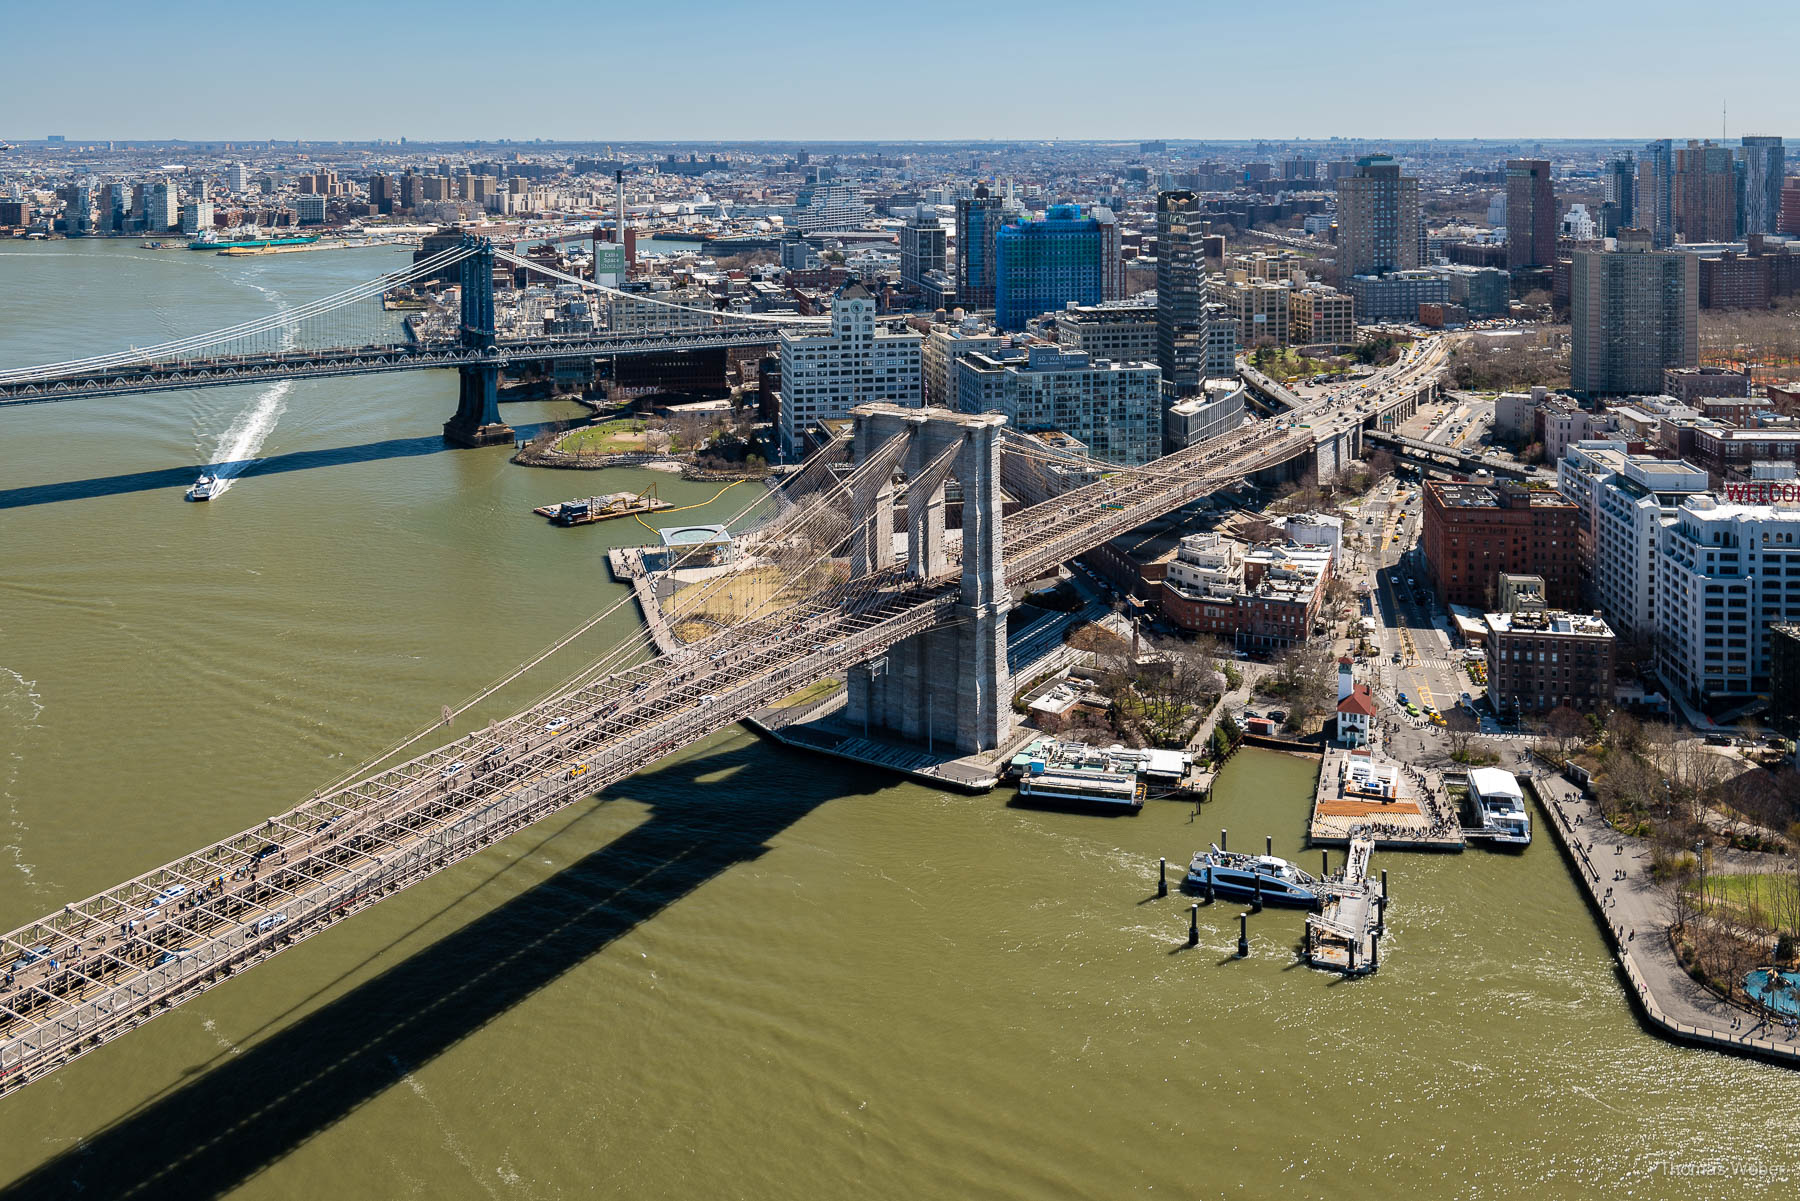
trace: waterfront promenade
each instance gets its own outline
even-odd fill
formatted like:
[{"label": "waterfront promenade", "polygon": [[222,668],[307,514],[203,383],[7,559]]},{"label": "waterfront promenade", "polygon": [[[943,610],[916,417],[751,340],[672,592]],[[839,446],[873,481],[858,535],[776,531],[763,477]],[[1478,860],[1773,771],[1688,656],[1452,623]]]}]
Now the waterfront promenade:
[{"label": "waterfront promenade", "polygon": [[1637,1011],[1653,1028],[1675,1040],[1800,1068],[1800,1040],[1790,1040],[1778,1025],[1771,1026],[1739,1007],[1726,1002],[1694,982],[1677,961],[1668,933],[1667,901],[1650,877],[1648,845],[1614,830],[1577,786],[1544,769],[1530,778],[1551,835],[1568,859],[1590,908],[1599,916]]}]

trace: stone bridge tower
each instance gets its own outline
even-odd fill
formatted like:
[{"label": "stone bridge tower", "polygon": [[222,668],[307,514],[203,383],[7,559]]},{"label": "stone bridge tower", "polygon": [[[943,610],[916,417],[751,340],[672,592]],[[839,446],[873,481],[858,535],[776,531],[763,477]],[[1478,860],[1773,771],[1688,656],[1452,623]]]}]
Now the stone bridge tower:
[{"label": "stone bridge tower", "polygon": [[944,576],[955,567],[946,548],[945,485],[954,476],[962,492],[960,592],[951,622],[895,645],[880,658],[850,669],[846,721],[929,745],[968,753],[996,748],[1011,729],[1012,684],[1007,658],[1007,615],[1011,602],[1002,563],[1000,437],[1005,417],[871,403],[854,409],[854,463],[875,463],[873,474],[852,496],[852,574],[858,576],[897,565],[894,473],[902,472],[907,482],[906,574],[922,580]]}]

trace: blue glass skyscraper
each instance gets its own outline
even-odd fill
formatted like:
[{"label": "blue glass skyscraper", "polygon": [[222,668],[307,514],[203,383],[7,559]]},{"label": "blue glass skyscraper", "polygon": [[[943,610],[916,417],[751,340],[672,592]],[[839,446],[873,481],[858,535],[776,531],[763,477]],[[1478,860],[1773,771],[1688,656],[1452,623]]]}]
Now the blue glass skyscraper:
[{"label": "blue glass skyscraper", "polygon": [[996,326],[1004,330],[1022,330],[1029,319],[1064,307],[1067,303],[1095,304],[1104,299],[1106,238],[1100,220],[1082,216],[1079,205],[1050,205],[1042,219],[1008,224],[999,229],[995,245]]}]

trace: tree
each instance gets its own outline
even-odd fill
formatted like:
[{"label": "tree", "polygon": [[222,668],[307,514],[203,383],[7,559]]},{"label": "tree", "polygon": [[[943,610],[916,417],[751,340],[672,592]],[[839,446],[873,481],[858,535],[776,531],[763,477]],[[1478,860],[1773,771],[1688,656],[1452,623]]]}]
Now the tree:
[{"label": "tree", "polygon": [[1567,704],[1560,705],[1550,713],[1547,720],[1548,731],[1558,742],[1562,752],[1566,756],[1588,731],[1588,723],[1580,713]]}]

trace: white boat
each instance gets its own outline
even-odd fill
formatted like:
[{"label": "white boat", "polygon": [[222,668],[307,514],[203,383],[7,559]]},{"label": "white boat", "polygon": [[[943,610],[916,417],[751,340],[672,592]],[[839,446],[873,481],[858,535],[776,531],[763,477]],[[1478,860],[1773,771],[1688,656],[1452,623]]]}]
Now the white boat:
[{"label": "white boat", "polygon": [[1184,880],[1184,888],[1204,892],[1210,888],[1215,894],[1236,898],[1252,898],[1259,894],[1264,903],[1308,907],[1318,903],[1317,880],[1286,860],[1270,855],[1251,855],[1222,851],[1215,845],[1208,850],[1195,855]]},{"label": "white boat", "polygon": [[220,490],[220,481],[210,473],[202,473],[195,483],[185,492],[186,499],[193,501],[208,501],[218,494]]},{"label": "white boat", "polygon": [[1469,772],[1469,786],[1470,798],[1480,818],[1486,842],[1523,849],[1531,843],[1531,820],[1516,778],[1512,773],[1492,768],[1479,768]]}]

